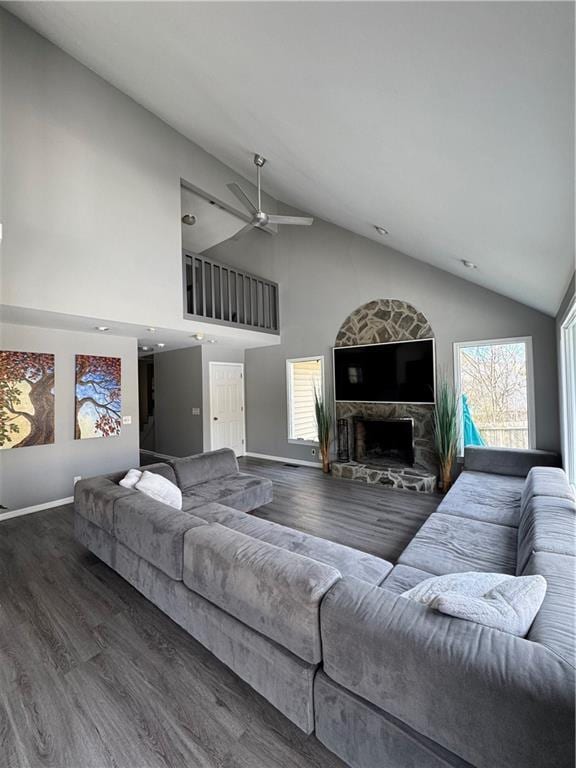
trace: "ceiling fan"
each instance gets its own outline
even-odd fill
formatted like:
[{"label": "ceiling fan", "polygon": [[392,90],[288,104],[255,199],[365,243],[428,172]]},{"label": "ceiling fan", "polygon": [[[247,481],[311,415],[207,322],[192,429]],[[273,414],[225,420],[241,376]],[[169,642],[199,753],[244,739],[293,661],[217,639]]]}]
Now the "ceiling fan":
[{"label": "ceiling fan", "polygon": [[261,170],[267,160],[260,154],[255,154],[254,159],[257,175],[257,204],[256,206],[237,183],[231,183],[227,185],[230,190],[248,211],[252,217],[249,226],[265,230],[274,234],[276,232],[267,225],[293,225],[308,226],[313,223],[313,218],[305,217],[286,216],[266,213],[262,210],[261,197]]}]

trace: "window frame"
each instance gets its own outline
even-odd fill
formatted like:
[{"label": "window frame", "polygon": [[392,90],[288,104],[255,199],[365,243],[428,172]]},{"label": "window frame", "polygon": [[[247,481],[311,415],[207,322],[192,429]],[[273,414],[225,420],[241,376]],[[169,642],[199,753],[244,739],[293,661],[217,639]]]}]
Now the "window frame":
[{"label": "window frame", "polygon": [[286,359],[286,372],[287,414],[287,439],[290,444],[309,446],[319,446],[319,441],[299,439],[291,436],[292,424],[292,404],[293,400],[292,391],[292,372],[291,367],[292,363],[319,361],[321,366],[321,391],[323,399],[325,399],[325,364],[324,355],[314,355],[310,356]]},{"label": "window frame", "polygon": [[533,341],[532,336],[523,336],[519,337],[512,337],[453,342],[453,351],[454,384],[458,398],[458,410],[460,430],[458,457],[464,457],[464,438],[461,427],[462,421],[460,355],[460,350],[470,347],[504,344],[516,344],[521,343],[525,344],[526,356],[527,391],[528,439],[528,449],[535,449],[537,444],[536,437],[536,429],[534,383],[533,348]]},{"label": "window frame", "polygon": [[[576,486],[576,395],[573,388],[576,383],[576,354],[570,346],[569,341],[576,337],[576,296],[571,302],[560,325],[560,341],[559,345],[560,361],[561,423],[563,464],[570,482]],[[572,386],[572,397],[568,396]]]}]

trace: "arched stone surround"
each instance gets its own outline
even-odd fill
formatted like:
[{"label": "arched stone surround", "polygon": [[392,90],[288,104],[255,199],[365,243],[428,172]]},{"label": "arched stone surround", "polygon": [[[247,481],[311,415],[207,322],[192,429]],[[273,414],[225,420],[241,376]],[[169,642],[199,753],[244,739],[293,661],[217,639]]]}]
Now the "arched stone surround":
[{"label": "arched stone surround", "polygon": [[[396,299],[377,299],[369,302],[359,307],[348,316],[338,331],[335,343],[336,347],[431,338],[435,336],[426,317],[410,303]],[[433,405],[395,404],[352,402],[336,403],[336,419],[359,417],[368,418],[388,418],[413,417],[414,423],[415,469],[420,469],[436,474],[437,466],[433,442]],[[352,429],[348,429],[349,451],[353,456]]]}]

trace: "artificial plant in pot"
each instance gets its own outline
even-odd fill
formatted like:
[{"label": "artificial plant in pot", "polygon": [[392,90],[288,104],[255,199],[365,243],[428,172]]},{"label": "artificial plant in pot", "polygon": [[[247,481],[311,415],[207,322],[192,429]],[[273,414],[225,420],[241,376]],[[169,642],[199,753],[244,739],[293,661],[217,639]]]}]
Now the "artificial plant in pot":
[{"label": "artificial plant in pot", "polygon": [[330,473],[330,440],[332,424],[332,416],[331,411],[324,398],[314,389],[315,407],[315,412],[317,425],[319,448],[322,461],[322,468],[324,473]]},{"label": "artificial plant in pot", "polygon": [[458,396],[454,387],[445,376],[438,380],[434,417],[434,442],[440,470],[440,484],[444,494],[448,491],[452,483],[452,474],[457,455],[459,442],[459,429]]}]

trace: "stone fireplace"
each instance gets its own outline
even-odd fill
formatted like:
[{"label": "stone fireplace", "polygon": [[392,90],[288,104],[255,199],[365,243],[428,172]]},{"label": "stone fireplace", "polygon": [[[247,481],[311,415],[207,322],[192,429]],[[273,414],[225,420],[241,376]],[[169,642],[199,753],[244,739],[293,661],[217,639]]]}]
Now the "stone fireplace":
[{"label": "stone fireplace", "polygon": [[413,433],[414,423],[412,418],[370,419],[355,417],[353,421],[354,425],[354,461],[371,466],[384,467],[412,467],[414,463],[414,442]]},{"label": "stone fireplace", "polygon": [[[337,460],[331,465],[335,476],[389,485],[398,488],[428,492],[435,492],[437,467],[433,439],[434,406],[426,404],[397,403],[336,402],[337,431]],[[335,346],[367,345],[386,342],[433,338],[433,331],[425,316],[409,303],[395,299],[382,299],[372,301],[358,308],[347,317],[337,334]]]}]

